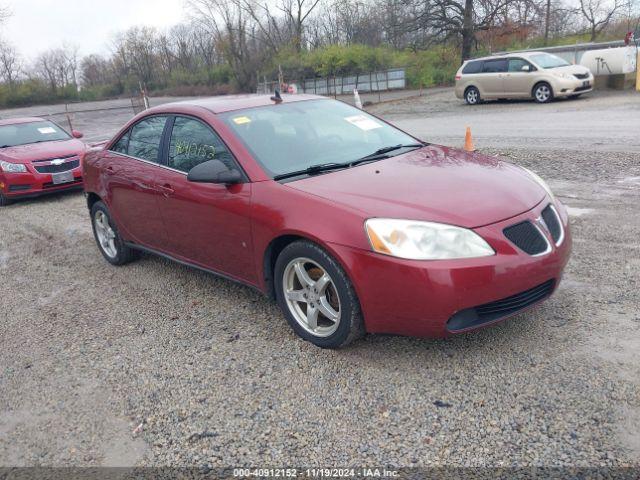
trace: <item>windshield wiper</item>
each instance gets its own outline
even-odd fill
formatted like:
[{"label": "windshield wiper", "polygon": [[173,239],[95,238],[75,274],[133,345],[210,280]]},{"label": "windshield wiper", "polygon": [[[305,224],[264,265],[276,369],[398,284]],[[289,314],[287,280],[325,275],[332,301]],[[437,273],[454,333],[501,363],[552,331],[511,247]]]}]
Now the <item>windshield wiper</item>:
[{"label": "windshield wiper", "polygon": [[426,145],[423,143],[416,143],[414,144],[400,144],[381,148],[370,154],[360,158],[354,161],[350,162],[349,166],[354,166],[365,162],[377,160],[389,157],[388,153],[404,148],[420,148]]},{"label": "windshield wiper", "polygon": [[350,166],[350,163],[326,163],[324,164],[313,165],[305,169],[300,170],[277,175],[273,177],[275,181],[278,180],[304,175],[312,175],[314,174],[332,170],[347,168]]},{"label": "windshield wiper", "polygon": [[388,157],[390,152],[404,148],[419,148],[426,145],[423,143],[417,143],[413,144],[400,144],[381,148],[370,154],[354,161],[343,163],[329,163],[314,165],[307,168],[274,176],[274,180],[279,180],[304,175],[311,175],[327,171],[349,168],[365,162],[372,161]]}]

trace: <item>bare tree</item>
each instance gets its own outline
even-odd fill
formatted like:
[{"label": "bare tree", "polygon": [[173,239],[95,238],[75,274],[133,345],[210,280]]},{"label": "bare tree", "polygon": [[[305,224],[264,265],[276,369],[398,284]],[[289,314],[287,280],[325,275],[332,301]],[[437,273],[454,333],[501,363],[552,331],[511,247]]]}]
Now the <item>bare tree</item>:
[{"label": "bare tree", "polygon": [[255,86],[259,60],[255,40],[256,32],[250,18],[240,0],[189,0],[188,4],[192,12],[192,20],[213,38],[216,45],[223,53],[230,66],[237,84],[242,90],[249,91]]},{"label": "bare tree", "polygon": [[13,87],[19,76],[22,68],[20,56],[14,47],[14,46],[4,41],[0,41],[0,77],[2,81]]},{"label": "bare tree", "polygon": [[36,58],[35,67],[35,72],[48,83],[50,90],[54,92],[61,88],[77,85],[78,51],[77,47],[67,46],[48,50],[42,53]]},{"label": "bare tree", "polygon": [[588,24],[590,35],[590,40],[595,41],[597,37],[609,24],[619,11],[623,9],[627,4],[626,0],[580,0],[580,9],[584,18]]}]

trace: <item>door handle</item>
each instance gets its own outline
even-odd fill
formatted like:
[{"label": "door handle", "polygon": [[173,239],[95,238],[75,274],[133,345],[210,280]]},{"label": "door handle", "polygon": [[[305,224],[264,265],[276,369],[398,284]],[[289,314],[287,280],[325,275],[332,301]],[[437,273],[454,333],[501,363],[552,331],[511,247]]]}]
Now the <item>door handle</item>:
[{"label": "door handle", "polygon": [[166,197],[168,197],[174,194],[175,192],[173,188],[169,184],[165,184],[161,186],[158,186],[158,190]]},{"label": "door handle", "polygon": [[115,173],[113,167],[109,166],[107,166],[105,170],[106,174],[110,175],[114,175]]},{"label": "door handle", "polygon": [[140,189],[141,190],[153,190],[155,189],[151,186],[147,184],[138,182],[134,182],[134,186]]}]

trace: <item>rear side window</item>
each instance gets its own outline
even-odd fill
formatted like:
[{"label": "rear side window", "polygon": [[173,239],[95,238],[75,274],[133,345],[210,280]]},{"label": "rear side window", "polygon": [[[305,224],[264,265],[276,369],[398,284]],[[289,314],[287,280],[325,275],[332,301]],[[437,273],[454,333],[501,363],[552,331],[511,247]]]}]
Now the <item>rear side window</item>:
[{"label": "rear side window", "polygon": [[195,119],[186,117],[176,117],[173,127],[169,149],[168,167],[187,173],[196,166],[204,162],[212,160],[219,160],[226,164],[229,169],[236,169],[235,163],[226,146],[210,127]]},{"label": "rear side window", "polygon": [[482,70],[482,62],[480,61],[472,61],[467,63],[463,69],[462,73],[465,74],[471,74],[480,73]]},{"label": "rear side window", "polygon": [[167,117],[163,116],[154,116],[141,121],[132,127],[128,144],[128,155],[155,163],[159,163],[159,153],[161,140]]},{"label": "rear side window", "polygon": [[500,59],[498,60],[485,60],[483,64],[483,73],[492,73],[507,72],[507,59]]}]

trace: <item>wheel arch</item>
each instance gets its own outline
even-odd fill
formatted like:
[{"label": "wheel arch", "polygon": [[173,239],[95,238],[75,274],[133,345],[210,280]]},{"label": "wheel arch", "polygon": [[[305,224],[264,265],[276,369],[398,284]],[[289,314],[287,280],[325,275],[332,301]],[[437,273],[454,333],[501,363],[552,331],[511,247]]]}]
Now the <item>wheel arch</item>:
[{"label": "wheel arch", "polygon": [[478,91],[481,96],[482,96],[482,92],[479,87],[475,84],[471,83],[466,86],[464,90],[464,97],[466,97],[467,93],[470,90],[468,89],[474,88]]},{"label": "wheel arch", "polygon": [[[314,244],[326,251],[342,268],[350,279],[350,271],[346,266],[343,261],[331,246],[319,239],[301,232],[288,232],[281,234],[270,241],[264,251],[262,259],[262,278],[264,286],[264,291],[268,298],[275,300],[275,287],[274,280],[275,264],[280,253],[289,245],[297,241],[306,241]],[[357,292],[357,286],[354,286]]]},{"label": "wheel arch", "polygon": [[100,196],[93,192],[87,192],[86,195],[86,200],[89,211],[91,211],[92,208],[94,204],[100,201],[103,201]]}]

